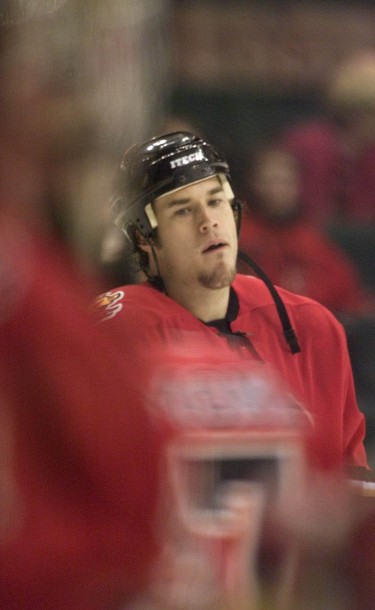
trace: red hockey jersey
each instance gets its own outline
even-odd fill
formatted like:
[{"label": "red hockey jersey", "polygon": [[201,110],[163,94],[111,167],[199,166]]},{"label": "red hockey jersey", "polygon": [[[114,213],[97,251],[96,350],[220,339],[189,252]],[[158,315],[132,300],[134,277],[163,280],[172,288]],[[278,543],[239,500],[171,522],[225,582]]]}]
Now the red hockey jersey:
[{"label": "red hockey jersey", "polygon": [[[285,304],[301,347],[301,353],[293,355],[283,337],[282,329],[272,297],[263,282],[256,278],[238,274],[232,286],[239,300],[239,311],[230,324],[232,333],[244,333],[252,343],[238,341],[236,352],[239,362],[254,362],[255,354],[278,374],[297,400],[312,416],[319,445],[319,452],[314,445],[310,452],[310,461],[320,468],[333,469],[349,466],[367,466],[363,442],[365,431],[364,415],[359,411],[356,403],[353,380],[344,331],[341,325],[329,311],[313,300],[293,294],[279,287],[279,292]],[[222,334],[214,327],[207,326],[182,307],[147,283],[142,285],[128,285],[111,291],[99,297],[96,304],[101,311],[101,320],[111,327],[116,340],[125,348],[127,343],[138,346],[144,351],[153,350],[160,341],[178,341],[188,334],[197,333],[207,341],[218,355],[228,344],[228,336]]]},{"label": "red hockey jersey", "polygon": [[170,424],[176,433],[175,440],[169,444],[166,456],[164,510],[161,514],[163,550],[151,589],[151,597],[164,608],[185,607],[222,607],[235,610],[256,606],[265,594],[269,605],[281,603],[279,595],[293,596],[296,559],[290,537],[278,525],[277,516],[282,506],[292,508],[313,478],[311,470],[317,469],[334,478],[346,465],[367,467],[363,443],[364,419],[356,405],[351,371],[343,328],[329,311],[314,301],[279,289],[301,346],[301,352],[293,355],[285,340],[274,302],[263,282],[253,277],[237,275],[232,290],[237,295],[236,306],[228,316],[231,334],[205,324],[150,284],[122,287],[100,296],[96,302],[103,325],[112,330],[114,340],[128,358],[130,345],[135,355],[141,353],[144,400],[157,421]]}]

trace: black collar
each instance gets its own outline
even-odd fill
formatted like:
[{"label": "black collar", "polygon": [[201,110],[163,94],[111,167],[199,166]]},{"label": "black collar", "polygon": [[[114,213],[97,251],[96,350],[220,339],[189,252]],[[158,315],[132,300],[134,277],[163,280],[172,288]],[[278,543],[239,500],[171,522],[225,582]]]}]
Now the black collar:
[{"label": "black collar", "polygon": [[220,319],[211,321],[206,323],[205,322],[206,326],[218,328],[216,329],[221,333],[232,334],[230,323],[234,321],[237,317],[239,312],[239,302],[238,297],[235,291],[231,285],[230,290],[229,299],[227,311],[225,317]]}]

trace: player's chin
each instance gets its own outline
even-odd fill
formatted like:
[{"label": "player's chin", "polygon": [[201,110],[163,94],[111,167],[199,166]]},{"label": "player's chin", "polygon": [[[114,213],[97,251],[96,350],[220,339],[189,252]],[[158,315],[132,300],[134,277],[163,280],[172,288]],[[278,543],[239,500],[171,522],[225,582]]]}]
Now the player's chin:
[{"label": "player's chin", "polygon": [[236,274],[236,267],[233,265],[229,265],[221,263],[212,270],[206,270],[202,272],[199,276],[199,283],[203,286],[210,289],[215,290],[226,287],[230,286],[234,279]]}]

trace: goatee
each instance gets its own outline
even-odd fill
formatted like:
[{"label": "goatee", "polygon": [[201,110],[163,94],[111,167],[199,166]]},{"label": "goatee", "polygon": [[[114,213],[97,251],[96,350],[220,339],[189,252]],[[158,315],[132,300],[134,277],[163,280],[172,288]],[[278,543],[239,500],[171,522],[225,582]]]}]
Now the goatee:
[{"label": "goatee", "polygon": [[236,267],[229,268],[223,264],[219,264],[214,270],[207,272],[203,272],[199,274],[198,279],[199,283],[206,288],[214,290],[222,288],[231,285],[236,275]]}]

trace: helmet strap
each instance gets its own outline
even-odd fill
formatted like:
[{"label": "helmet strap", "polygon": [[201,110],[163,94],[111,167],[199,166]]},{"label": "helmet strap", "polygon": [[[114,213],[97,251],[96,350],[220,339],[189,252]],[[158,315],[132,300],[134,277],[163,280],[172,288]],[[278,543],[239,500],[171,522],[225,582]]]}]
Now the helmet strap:
[{"label": "helmet strap", "polygon": [[235,219],[237,231],[237,237],[239,238],[240,234],[242,217],[242,204],[240,200],[238,199],[234,199],[234,200],[231,205],[232,205],[232,208]]},{"label": "helmet strap", "polygon": [[163,280],[160,273],[159,265],[157,256],[155,250],[154,246],[150,241],[148,242],[151,248],[151,252],[154,259],[157,273],[152,278],[153,283],[154,283],[159,286],[159,289],[166,293],[166,292]]}]

